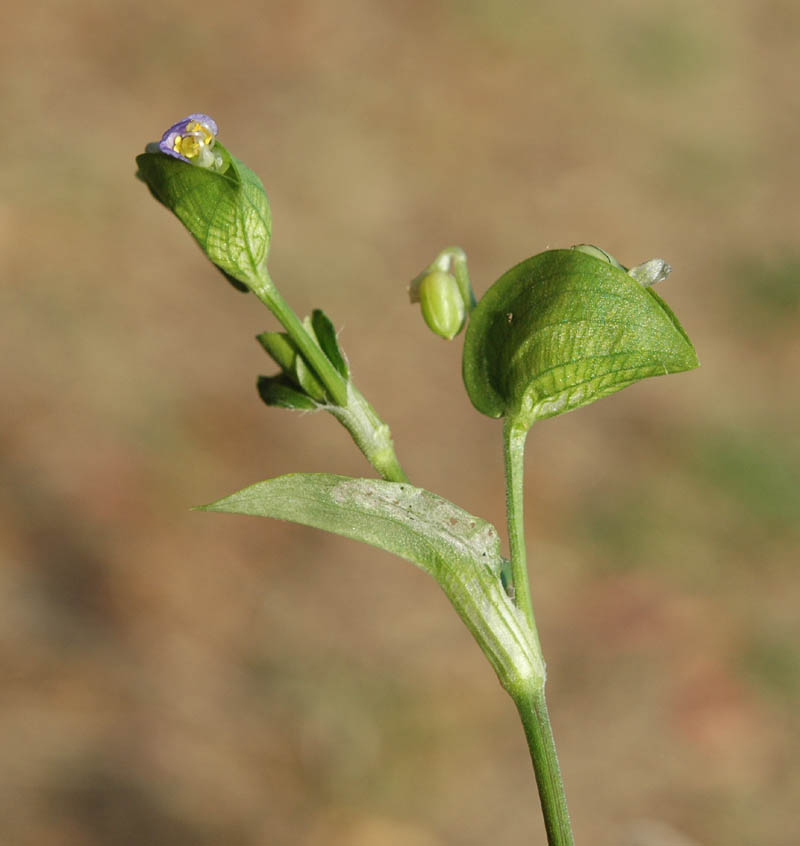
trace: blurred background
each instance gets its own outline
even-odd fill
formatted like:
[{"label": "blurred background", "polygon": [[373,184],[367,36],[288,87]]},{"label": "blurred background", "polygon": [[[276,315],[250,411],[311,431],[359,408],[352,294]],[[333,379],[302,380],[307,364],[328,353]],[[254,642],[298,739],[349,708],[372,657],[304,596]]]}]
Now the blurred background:
[{"label": "blurred background", "polygon": [[544,844],[531,766],[512,704],[436,585],[413,566],[370,548],[293,525],[189,511],[189,507],[289,470],[369,474],[370,468],[331,417],[266,409],[255,394],[255,377],[272,369],[252,336],[276,324],[257,301],[228,287],[178,223],[134,180],[134,156],[189,111],[212,114],[225,144],[263,178],[275,216],[269,269],[299,314],[322,306],[337,324],[359,386],[391,427],[410,479],[503,526],[500,423],[474,413],[460,383],[460,348],[430,335],[405,286],[446,245],[464,247],[478,295],[511,265],[548,247],[596,243],[629,265],[660,255],[675,267],[661,291],[696,342],[702,369],[646,383],[534,428],[528,441],[526,505],[534,600],[549,668],[549,698],[578,843],[602,846],[786,846],[797,843],[800,667],[800,530],[798,157],[800,8],[793,0],[485,3],[438,0],[160,3],[43,0],[0,11],[0,64],[5,153],[0,161],[1,350],[0,493],[0,841],[11,846],[160,846]]}]

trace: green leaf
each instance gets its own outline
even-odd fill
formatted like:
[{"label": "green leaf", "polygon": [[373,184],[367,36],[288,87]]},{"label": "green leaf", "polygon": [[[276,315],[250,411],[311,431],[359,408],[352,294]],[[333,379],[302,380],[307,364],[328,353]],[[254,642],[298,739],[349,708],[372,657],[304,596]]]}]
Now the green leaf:
[{"label": "green leaf", "polygon": [[258,483],[204,507],[204,510],[272,517],[322,529],[376,546],[410,561],[437,578],[447,569],[456,565],[485,568],[498,577],[502,565],[498,535],[494,527],[433,493],[407,484],[326,474],[291,474]]},{"label": "green leaf", "polygon": [[251,287],[262,283],[271,230],[270,209],[264,188],[258,177],[217,142],[214,149],[221,153],[228,166],[224,173],[206,169],[159,152],[148,152],[137,156],[138,177],[147,184],[153,196],[177,216],[196,240],[209,258],[234,285]]},{"label": "green leaf", "polygon": [[313,400],[324,403],[327,399],[327,394],[323,386],[306,363],[287,333],[273,332],[260,333],[256,338],[262,346],[273,359],[282,369],[288,384],[298,387]]},{"label": "green leaf", "polygon": [[615,265],[577,250],[552,250],[534,256],[508,271],[492,286],[473,311],[466,336],[463,361],[463,377],[470,399],[479,411],[493,417],[507,416],[519,428],[529,428],[534,422],[581,407],[644,378],[688,370],[698,366],[695,350],[673,313],[651,288],[646,288]]},{"label": "green leaf", "polygon": [[313,399],[319,402],[323,402],[327,401],[327,392],[321,383],[314,374],[314,372],[308,365],[302,355],[298,354],[295,359],[294,368],[294,375],[297,382],[304,392]]},{"label": "green leaf", "polygon": [[344,379],[349,379],[349,368],[345,357],[339,345],[336,330],[332,322],[323,311],[316,309],[312,312],[311,321],[311,326],[319,344],[326,356]]},{"label": "green leaf", "polygon": [[311,398],[301,391],[284,375],[270,377],[264,376],[258,376],[257,389],[262,400],[267,406],[303,410],[317,410],[319,406]]},{"label": "green leaf", "polygon": [[325,474],[292,474],[261,482],[201,508],[202,510],[278,518],[325,530],[384,549],[414,563],[436,579],[491,662],[505,687],[543,684],[544,669],[533,641],[533,636],[502,586],[501,573],[504,562],[500,554],[498,534],[494,527],[435,494],[406,484]]},{"label": "green leaf", "polygon": [[275,331],[265,331],[256,336],[257,340],[274,361],[279,365],[284,372],[291,373],[293,369],[298,354],[295,346],[292,342],[287,333]]}]

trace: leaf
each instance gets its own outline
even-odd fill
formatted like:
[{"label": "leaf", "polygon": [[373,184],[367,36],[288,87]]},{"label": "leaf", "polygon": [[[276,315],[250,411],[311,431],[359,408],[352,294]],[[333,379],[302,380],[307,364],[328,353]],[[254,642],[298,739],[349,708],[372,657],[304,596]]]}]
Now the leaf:
[{"label": "leaf", "polygon": [[298,384],[309,397],[319,402],[325,402],[327,398],[326,390],[314,374],[314,372],[308,365],[302,355],[298,354],[295,359],[293,374]]},{"label": "leaf", "polygon": [[299,390],[284,375],[272,376],[274,377],[258,376],[257,389],[262,400],[267,406],[299,410],[316,410],[320,407],[308,396]]},{"label": "leaf", "polygon": [[177,216],[196,240],[209,258],[236,287],[256,285],[262,283],[271,230],[270,209],[264,188],[258,177],[217,142],[214,149],[230,164],[223,173],[210,170],[159,152],[148,152],[137,156],[138,177],[146,183],[154,197]]},{"label": "leaf", "polygon": [[279,365],[284,372],[289,373],[293,371],[296,358],[298,354],[296,348],[290,339],[287,333],[275,331],[265,331],[256,336],[257,340],[274,361]]},{"label": "leaf", "polygon": [[273,359],[281,368],[287,379],[287,383],[299,388],[313,400],[323,402],[327,400],[327,395],[325,389],[309,367],[288,334],[274,331],[258,334],[257,339],[262,346]]},{"label": "leaf", "polygon": [[316,309],[312,312],[311,321],[311,326],[319,344],[325,354],[339,373],[345,380],[349,379],[349,368],[345,357],[339,345],[336,330],[332,322],[323,311]]},{"label": "leaf", "polygon": [[272,517],[322,529],[373,545],[411,561],[435,577],[454,565],[454,559],[470,566],[478,565],[499,575],[502,563],[497,532],[489,523],[469,514],[450,502],[428,491],[406,484],[325,474],[290,474],[258,483],[204,507],[204,510]]},{"label": "leaf", "polygon": [[200,510],[271,517],[322,529],[384,549],[414,563],[436,579],[488,657],[505,686],[543,683],[544,669],[533,645],[533,636],[503,588],[500,575],[504,562],[500,554],[498,535],[494,527],[435,494],[406,484],[325,474],[292,474],[261,482],[205,506]]},{"label": "leaf", "polygon": [[551,250],[528,259],[505,273],[489,290],[472,313],[466,336],[463,363],[463,377],[470,399],[479,411],[493,417],[507,416],[521,428],[528,428],[536,421],[581,407],[644,378],[687,370],[698,366],[695,350],[674,314],[651,288],[644,288],[622,269],[577,250]]}]

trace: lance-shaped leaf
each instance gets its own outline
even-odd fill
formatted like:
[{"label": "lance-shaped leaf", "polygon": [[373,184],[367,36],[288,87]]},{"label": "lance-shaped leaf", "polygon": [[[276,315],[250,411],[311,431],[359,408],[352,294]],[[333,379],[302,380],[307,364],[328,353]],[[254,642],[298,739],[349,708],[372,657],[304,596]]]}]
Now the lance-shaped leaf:
[{"label": "lance-shaped leaf", "polygon": [[257,336],[257,340],[277,364],[281,367],[282,371],[288,382],[298,388],[313,401],[322,402],[326,400],[327,396],[324,388],[308,366],[289,336],[285,333],[271,331],[262,333]]},{"label": "lance-shaped leaf", "polygon": [[618,267],[577,250],[553,250],[536,255],[508,271],[490,288],[472,313],[464,346],[463,375],[469,397],[479,411],[493,417],[508,417],[517,427],[527,429],[536,421],[583,406],[646,377],[684,371],[699,366],[695,351],[680,323],[661,298]]},{"label": "lance-shaped leaf", "polygon": [[159,151],[149,151],[137,157],[138,177],[147,184],[153,196],[177,216],[196,240],[209,258],[237,288],[244,290],[263,281],[264,270],[271,232],[270,209],[264,188],[258,177],[217,142],[213,150],[222,157],[224,172],[201,167]]},{"label": "lance-shaped leaf", "polygon": [[544,670],[530,630],[502,586],[501,573],[504,562],[500,554],[498,535],[494,527],[433,493],[407,484],[323,474],[292,474],[258,483],[202,508],[203,510],[271,517],[319,528],[384,549],[416,564],[436,579],[480,645],[505,687],[538,686],[544,682]]},{"label": "lance-shaped leaf", "polygon": [[310,324],[313,332],[321,348],[335,368],[344,379],[349,379],[349,367],[345,356],[339,345],[336,330],[332,322],[324,312],[316,308],[312,313]]}]

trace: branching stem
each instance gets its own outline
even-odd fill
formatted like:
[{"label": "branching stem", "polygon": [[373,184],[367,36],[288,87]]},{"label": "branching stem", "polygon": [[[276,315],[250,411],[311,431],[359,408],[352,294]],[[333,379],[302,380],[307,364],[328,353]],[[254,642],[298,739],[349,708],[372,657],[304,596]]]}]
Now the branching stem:
[{"label": "branching stem", "polygon": [[306,361],[312,368],[336,404],[342,406],[347,405],[347,383],[305,328],[302,323],[276,288],[265,269],[264,274],[264,284],[257,286],[251,284],[251,290],[269,309],[282,325]]},{"label": "branching stem", "polygon": [[331,405],[325,406],[348,430],[359,448],[373,467],[388,481],[407,482],[407,477],[396,456],[389,428],[380,418],[361,393],[340,374],[279,292],[264,268],[262,284],[250,286],[251,290],[266,305],[281,324],[307,363],[324,386],[332,401]]}]

